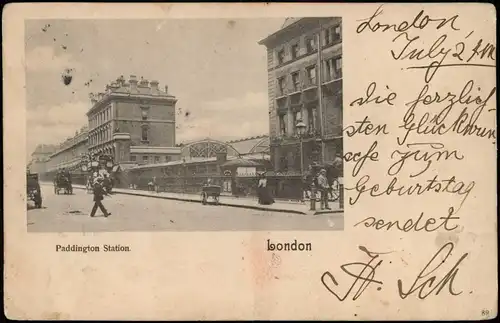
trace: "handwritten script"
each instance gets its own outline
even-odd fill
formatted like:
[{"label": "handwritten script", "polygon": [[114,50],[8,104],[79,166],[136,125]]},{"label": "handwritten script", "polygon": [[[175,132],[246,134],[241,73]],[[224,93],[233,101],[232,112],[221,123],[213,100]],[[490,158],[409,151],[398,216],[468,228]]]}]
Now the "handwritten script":
[{"label": "handwritten script", "polygon": [[[496,47],[493,38],[477,25],[469,23],[451,8],[450,14],[434,14],[431,6],[403,15],[382,4],[371,14],[358,20],[355,32],[362,42],[371,37],[376,37],[379,43],[376,53],[381,53],[387,73],[395,73],[400,82],[394,84],[393,77],[385,79],[383,73],[375,79],[368,79],[358,94],[348,99],[348,107],[357,118],[342,130],[347,138],[360,137],[361,146],[355,151],[343,151],[343,158],[346,165],[352,166],[346,176],[351,179],[345,188],[347,207],[354,207],[359,203],[375,199],[385,206],[395,199],[403,206],[408,200],[414,206],[406,212],[391,213],[374,210],[353,222],[354,230],[370,230],[373,235],[382,235],[390,232],[403,235],[416,234],[423,239],[428,235],[454,231],[463,226],[464,210],[479,193],[475,190],[481,184],[467,170],[476,156],[470,156],[463,147],[465,140],[469,145],[494,147],[496,143],[496,126],[491,124],[496,112],[495,99],[497,90],[492,78],[474,77],[496,69]],[[467,252],[459,253],[453,241],[441,243],[439,249],[427,256],[428,261],[425,265],[405,263],[410,273],[390,284],[383,280],[381,272],[391,271],[393,255],[373,251],[371,247],[360,246],[364,260],[343,263],[338,274],[328,271],[322,273],[321,282],[327,291],[339,301],[358,300],[369,288],[378,291],[394,287],[401,300],[413,297],[423,300],[445,293],[451,296],[460,296],[460,266],[469,257]],[[418,210],[420,206],[433,209]],[[461,168],[463,172],[452,172]],[[426,250],[419,250],[420,256]]]},{"label": "handwritten script", "polygon": [[[468,253],[463,254],[448,270],[450,261],[451,253],[455,247],[452,242],[448,242],[439,249],[423,267],[417,275],[409,281],[413,281],[408,289],[406,286],[410,284],[401,278],[397,279],[397,293],[401,299],[405,299],[411,295],[416,294],[419,299],[425,299],[431,296],[436,296],[445,290],[449,295],[456,296],[460,295],[463,291],[458,291],[454,284],[459,272],[459,265],[467,258]],[[377,286],[376,291],[381,291],[384,284],[380,279],[376,279],[376,273],[384,262],[383,256],[392,252],[381,253],[370,251],[364,245],[358,248],[367,255],[368,260],[348,263],[341,265],[340,268],[344,275],[340,276],[336,276],[329,271],[324,272],[321,277],[321,282],[325,289],[334,296],[339,301],[343,302],[349,299],[355,301],[365,292],[370,285]]]}]

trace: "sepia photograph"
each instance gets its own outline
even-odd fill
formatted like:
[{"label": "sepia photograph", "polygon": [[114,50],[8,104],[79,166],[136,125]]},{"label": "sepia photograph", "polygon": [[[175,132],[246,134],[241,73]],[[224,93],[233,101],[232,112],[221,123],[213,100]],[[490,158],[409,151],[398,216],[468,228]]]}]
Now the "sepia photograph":
[{"label": "sepia photograph", "polygon": [[337,320],[341,321],[428,320],[487,320],[498,316],[497,216],[496,147],[496,7],[481,3],[442,4],[414,3],[379,3],[251,3],[118,3],[114,4],[28,3],[7,5],[3,12],[4,154],[4,313],[13,320]]},{"label": "sepia photograph", "polygon": [[342,87],[342,19],[338,17],[287,17],[259,19],[68,20],[25,20],[27,135],[27,224],[29,232],[118,231],[317,230],[343,230]]}]

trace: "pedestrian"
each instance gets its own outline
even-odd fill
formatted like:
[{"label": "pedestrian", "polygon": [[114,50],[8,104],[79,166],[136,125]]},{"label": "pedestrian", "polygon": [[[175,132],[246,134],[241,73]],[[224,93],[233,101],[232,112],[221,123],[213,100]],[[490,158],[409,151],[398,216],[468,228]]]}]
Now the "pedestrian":
[{"label": "pedestrian", "polygon": [[274,203],[275,202],[268,187],[267,186],[267,179],[265,175],[265,173],[263,173],[259,175],[259,180],[257,189],[258,199],[258,203],[262,205],[270,205]]},{"label": "pedestrian", "polygon": [[159,184],[157,182],[156,176],[154,176],[152,181],[153,181],[154,190],[157,194],[159,191]]},{"label": "pedestrian", "polygon": [[329,184],[326,175],[326,169],[321,169],[321,170],[318,176],[318,187],[320,191],[321,199],[321,209],[323,210],[325,209],[330,210],[328,203]]},{"label": "pedestrian", "polygon": [[104,200],[104,195],[110,196],[109,195],[105,190],[103,186],[103,181],[102,177],[97,177],[94,183],[93,191],[94,199],[93,197],[94,205],[91,212],[90,217],[94,217],[98,207],[101,211],[102,211],[105,217],[107,217],[112,214],[108,212],[102,203],[103,198]]}]

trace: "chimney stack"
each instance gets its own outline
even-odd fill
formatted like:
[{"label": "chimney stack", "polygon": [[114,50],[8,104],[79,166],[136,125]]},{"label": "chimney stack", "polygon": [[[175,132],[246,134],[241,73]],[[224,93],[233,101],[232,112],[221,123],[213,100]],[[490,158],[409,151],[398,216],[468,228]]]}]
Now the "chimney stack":
[{"label": "chimney stack", "polygon": [[150,81],[151,92],[154,94],[157,94],[159,89],[158,86],[159,86],[159,82],[155,80],[154,80]]},{"label": "chimney stack", "polygon": [[139,83],[139,87],[143,88],[147,88],[149,87],[149,83],[147,79],[141,79]]},{"label": "chimney stack", "polygon": [[129,82],[131,90],[137,90],[137,79],[135,75],[130,75],[129,80]]}]

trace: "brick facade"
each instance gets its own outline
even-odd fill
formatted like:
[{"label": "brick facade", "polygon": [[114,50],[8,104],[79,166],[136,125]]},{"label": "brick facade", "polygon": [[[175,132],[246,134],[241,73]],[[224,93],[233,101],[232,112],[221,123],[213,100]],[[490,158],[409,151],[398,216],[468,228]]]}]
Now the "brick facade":
[{"label": "brick facade", "polygon": [[176,98],[168,93],[168,87],[163,90],[159,89],[157,81],[139,80],[132,75],[127,82],[122,76],[106,88],[107,93],[99,93],[92,101],[93,106],[87,114],[89,121],[89,152],[96,154],[108,154],[114,157],[117,163],[126,162],[148,163],[161,162],[172,159],[179,154],[172,149],[175,145],[175,112]]},{"label": "brick facade", "polygon": [[[270,123],[271,157],[276,171],[300,171],[300,143],[296,125],[301,121],[307,126],[303,135],[303,155],[305,168],[312,162],[332,162],[335,154],[342,152],[342,47],[341,18],[333,17],[324,18],[305,18],[288,20],[281,29],[260,42],[267,47],[268,67],[269,119]],[[325,148],[321,150],[321,140]],[[321,87],[318,86],[321,79]]]}]

